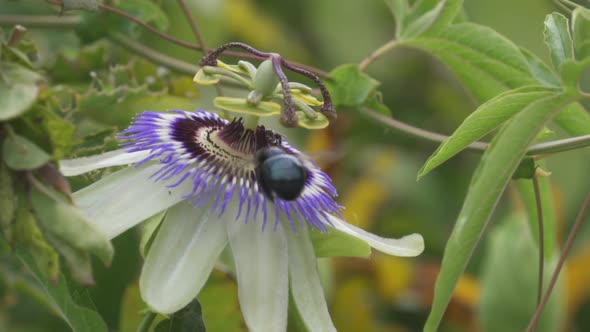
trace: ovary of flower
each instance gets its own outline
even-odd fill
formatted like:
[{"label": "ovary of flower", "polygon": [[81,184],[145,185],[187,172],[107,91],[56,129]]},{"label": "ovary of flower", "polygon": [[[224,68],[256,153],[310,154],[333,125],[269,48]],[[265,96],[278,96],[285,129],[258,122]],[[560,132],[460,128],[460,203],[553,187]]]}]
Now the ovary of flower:
[{"label": "ovary of flower", "polygon": [[[250,331],[285,331],[287,322],[287,309],[290,286],[294,301],[307,327],[313,331],[335,331],[327,309],[316,266],[316,258],[309,235],[313,231],[327,231],[334,228],[364,241],[372,247],[387,254],[402,256],[417,256],[424,250],[423,238],[415,233],[399,239],[387,239],[367,232],[343,221],[339,216],[340,207],[332,198],[337,194],[329,177],[308,158],[290,145],[283,137],[260,126],[254,129],[245,129],[241,120],[227,121],[210,112],[173,111],[169,113],[144,112],[138,115],[130,126],[119,137],[123,142],[123,149],[95,156],[61,161],[60,166],[63,175],[72,176],[105,167],[136,164],[118,171],[73,194],[74,199],[91,221],[112,238],[157,213],[168,210],[148,252],[140,279],[140,288],[143,300],[155,311],[166,314],[173,313],[188,304],[201,290],[221,253],[228,243],[234,256],[240,303],[245,321]],[[273,145],[300,159],[306,170],[305,186],[299,197],[291,201],[265,195],[256,178],[256,151]]]}]

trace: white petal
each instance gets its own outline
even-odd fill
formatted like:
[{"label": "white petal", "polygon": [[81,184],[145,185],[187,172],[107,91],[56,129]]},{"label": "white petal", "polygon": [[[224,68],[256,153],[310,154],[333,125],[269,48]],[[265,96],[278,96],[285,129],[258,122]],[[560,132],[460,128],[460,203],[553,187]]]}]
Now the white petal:
[{"label": "white petal", "polygon": [[303,229],[297,234],[287,229],[289,261],[288,259],[290,277],[291,291],[301,317],[309,331],[336,331],[331,319],[328,311],[323,289],[320,283],[320,279],[317,268],[317,263],[313,247],[307,229]]},{"label": "white petal", "polygon": [[201,208],[196,208],[188,203],[183,202],[168,210],[167,214],[148,253],[140,278],[140,288],[142,297],[147,304],[159,313],[170,314],[184,307],[196,297],[207,280],[221,252],[227,243],[225,222],[213,215],[209,216],[207,207]]},{"label": "white petal", "polygon": [[155,183],[148,177],[159,169],[160,165],[150,165],[139,169],[131,167],[118,171],[73,194],[74,201],[84,212],[91,222],[97,225],[102,232],[106,234],[109,238],[113,238],[142,221],[163,210],[181,201],[183,195],[189,192],[192,185],[187,181],[175,188],[167,188],[164,183]]},{"label": "white petal", "polygon": [[279,226],[275,232],[270,226],[262,233],[260,222],[256,223],[251,222],[245,225],[242,221],[233,222],[233,220],[227,223],[230,243],[236,265],[239,301],[246,324],[250,332],[277,332],[286,331],[288,302],[289,298],[288,291],[287,241],[283,229]]},{"label": "white petal", "polygon": [[148,151],[140,151],[129,153],[122,150],[116,150],[93,156],[77,158],[76,159],[62,160],[59,162],[60,166],[60,171],[66,176],[73,176],[85,173],[94,170],[107,167],[114,166],[126,165],[138,162],[148,157],[150,152]]},{"label": "white petal", "polygon": [[413,257],[422,253],[424,249],[424,240],[420,234],[413,234],[407,235],[399,239],[385,238],[376,235],[365,231],[342,220],[334,216],[330,216],[330,220],[336,229],[356,237],[367,242],[369,245],[375,249],[388,254],[405,257]]}]

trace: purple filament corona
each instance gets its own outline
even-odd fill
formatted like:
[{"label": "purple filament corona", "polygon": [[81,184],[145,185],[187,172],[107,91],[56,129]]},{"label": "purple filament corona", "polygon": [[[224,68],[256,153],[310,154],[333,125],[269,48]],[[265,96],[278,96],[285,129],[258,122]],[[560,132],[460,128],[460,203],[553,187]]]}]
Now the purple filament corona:
[{"label": "purple filament corona", "polygon": [[[151,176],[154,181],[163,183],[171,188],[176,187],[186,181],[192,182],[192,190],[183,197],[198,208],[210,202],[210,211],[221,217],[230,205],[234,205],[232,210],[236,210],[235,221],[241,218],[245,222],[261,220],[263,231],[269,219],[274,219],[274,229],[283,215],[295,231],[306,224],[321,231],[325,231],[330,223],[328,215],[333,214],[339,215],[340,206],[332,199],[337,195],[329,177],[311,160],[286,142],[284,138],[263,126],[258,126],[254,129],[245,129],[242,119],[236,119],[232,122],[222,119],[214,113],[203,111],[189,112],[177,110],[168,113],[144,112],[137,115],[131,125],[117,137],[123,141],[122,145],[127,152],[149,151],[149,156],[135,165],[138,167],[148,162],[158,162],[162,167]],[[271,199],[264,194],[256,178],[256,151],[276,145],[301,160],[306,170],[305,186],[300,196],[291,202],[277,198]]]}]

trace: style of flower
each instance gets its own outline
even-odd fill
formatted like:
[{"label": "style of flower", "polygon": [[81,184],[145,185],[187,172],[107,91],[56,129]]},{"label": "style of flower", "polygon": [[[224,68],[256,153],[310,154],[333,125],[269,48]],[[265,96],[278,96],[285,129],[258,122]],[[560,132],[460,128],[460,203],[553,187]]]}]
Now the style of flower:
[{"label": "style of flower", "polygon": [[[118,136],[124,141],[122,149],[97,156],[61,161],[61,172],[70,176],[105,167],[132,164],[136,165],[115,172],[73,194],[74,200],[86,214],[109,238],[113,238],[142,221],[163,211],[167,211],[147,254],[140,279],[141,294],[146,303],[157,312],[169,315],[187,305],[199,292],[208,278],[221,252],[229,244],[234,258],[240,306],[249,331],[285,331],[287,323],[287,310],[290,286],[295,304],[309,329],[315,331],[335,331],[328,312],[316,265],[316,259],[309,232],[335,229],[360,239],[379,251],[396,256],[416,256],[424,250],[423,238],[416,233],[399,239],[388,239],[374,235],[345,222],[339,216],[340,207],[332,198],[337,195],[329,177],[308,158],[289,144],[282,136],[261,126],[247,128],[241,119],[229,122],[210,112],[173,111],[168,113],[145,112],[138,115],[131,126]],[[264,192],[257,177],[257,151],[274,146],[299,160],[305,170],[304,188],[296,199],[288,201]]]}]

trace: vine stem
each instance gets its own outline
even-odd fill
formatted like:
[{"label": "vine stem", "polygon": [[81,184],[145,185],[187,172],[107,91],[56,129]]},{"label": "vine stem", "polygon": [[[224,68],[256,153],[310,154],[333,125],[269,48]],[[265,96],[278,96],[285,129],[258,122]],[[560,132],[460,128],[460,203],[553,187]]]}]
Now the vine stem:
[{"label": "vine stem", "polygon": [[369,53],[366,58],[365,58],[359,63],[358,68],[361,71],[365,71],[368,66],[375,61],[393,49],[400,45],[399,41],[397,39],[393,39],[375,50]]},{"label": "vine stem", "polygon": [[[191,12],[185,0],[179,0],[179,4],[184,13],[196,39],[202,49],[206,52],[207,50],[207,46],[194,17]],[[218,96],[223,96],[223,89],[221,85],[215,84],[215,89]],[[226,110],[222,110],[223,114],[226,119],[230,116]]]},{"label": "vine stem", "polygon": [[[183,74],[192,75],[200,69],[194,65],[174,58],[150,48],[139,42],[120,33],[112,32],[109,37],[138,55]],[[32,27],[73,28],[81,23],[81,16],[59,16],[13,15],[0,15],[0,25],[9,25],[20,24]],[[443,141],[449,137],[409,125],[369,109],[362,109],[362,113],[377,120],[386,125],[412,136],[439,143]],[[590,146],[590,135],[584,135],[555,141],[537,144],[530,147],[527,152],[527,156],[537,156],[545,154],[561,152]],[[358,65],[364,69],[382,55],[399,45],[396,40],[392,40],[372,53]],[[166,35],[165,39],[176,43],[177,39],[161,32],[122,11],[118,10],[112,13],[121,13],[141,26],[159,35]],[[227,50],[224,55],[235,57],[260,60],[265,58],[252,54]],[[325,78],[328,74],[324,71],[313,67],[285,61],[286,64],[306,69]],[[483,151],[488,145],[484,142],[475,142],[466,147],[469,149]],[[182,43],[192,46],[189,48],[201,51],[201,46],[193,45],[183,42]],[[590,94],[584,97],[590,98]]]},{"label": "vine stem", "polygon": [[153,322],[157,315],[155,312],[149,311],[144,315],[144,316],[141,321],[140,324],[137,329],[137,332],[148,332]]},{"label": "vine stem", "polygon": [[[132,21],[147,30],[170,42],[182,47],[205,53],[213,50],[206,48],[202,45],[196,45],[180,40],[157,29],[127,13],[111,6],[103,4],[99,4],[99,8],[103,11],[118,15]],[[81,23],[81,18],[77,16],[66,16],[70,21],[65,20],[61,17],[44,16],[50,20],[44,22],[46,27],[55,27],[60,24],[62,28],[68,28]],[[256,60],[260,61],[266,58],[243,52],[226,51],[223,55],[235,58],[243,59]],[[24,24],[27,19],[32,17],[35,18],[35,15],[20,15],[17,17],[14,15],[0,15],[5,21],[0,20],[0,24],[9,21]],[[290,64],[308,70],[321,77],[327,77],[328,73],[317,68],[291,61],[284,60]],[[61,6],[61,1],[47,0],[51,4]],[[17,22],[16,18],[20,19]]]},{"label": "vine stem", "polygon": [[541,199],[541,195],[539,185],[538,178],[535,174],[532,179],[533,186],[534,190],[535,200],[537,211],[538,230],[539,244],[538,276],[537,293],[537,306],[539,306],[541,302],[542,291],[543,287],[544,265],[544,226],[542,204]]},{"label": "vine stem", "polygon": [[185,0],[179,0],[180,7],[181,7],[194,34],[197,41],[201,47],[202,49],[207,50],[206,44],[202,35],[196,23],[196,21],[189,8],[187,5]]},{"label": "vine stem", "polygon": [[548,300],[557,281],[557,279],[570,251],[574,241],[578,233],[583,220],[590,205],[590,192],[588,192],[572,228],[569,234],[558,262],[547,288],[544,293],[543,297],[526,329],[526,332],[532,332],[535,328],[539,320],[544,307]]},{"label": "vine stem", "polygon": [[[420,138],[424,140],[439,143],[443,142],[450,137],[433,132],[404,123],[391,117],[367,108],[363,108],[360,112],[394,129],[411,136]],[[530,146],[527,150],[526,155],[530,157],[536,157],[548,154],[562,152],[586,147],[590,146],[590,135],[583,135],[574,137],[536,144]],[[483,151],[488,148],[489,143],[476,141],[465,147],[468,149],[478,151]]]}]

